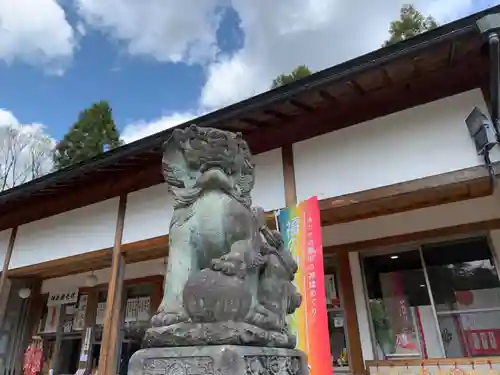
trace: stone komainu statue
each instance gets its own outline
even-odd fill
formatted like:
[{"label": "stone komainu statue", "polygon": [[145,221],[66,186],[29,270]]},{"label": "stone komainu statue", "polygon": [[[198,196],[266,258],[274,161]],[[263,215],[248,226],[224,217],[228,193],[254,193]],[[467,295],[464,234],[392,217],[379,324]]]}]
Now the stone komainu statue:
[{"label": "stone komainu statue", "polygon": [[298,265],[284,248],[281,234],[267,227],[263,210],[251,206],[251,193],[254,183],[254,167],[248,145],[240,135],[216,129],[192,126],[183,130],[175,130],[164,146],[163,166],[164,176],[174,197],[174,212],[170,226],[169,260],[166,274],[163,300],[157,314],[152,318],[152,327],[147,331],[144,343],[146,347],[184,346],[191,345],[252,345],[291,348],[295,347],[295,338],[289,334],[286,324],[286,315],[294,312],[301,302],[301,297],[292,284]]}]

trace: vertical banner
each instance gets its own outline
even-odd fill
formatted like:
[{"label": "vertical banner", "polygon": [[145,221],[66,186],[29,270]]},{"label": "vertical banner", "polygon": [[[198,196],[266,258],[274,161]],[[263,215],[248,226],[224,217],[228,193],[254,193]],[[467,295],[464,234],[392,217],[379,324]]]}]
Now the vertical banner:
[{"label": "vertical banner", "polygon": [[303,299],[301,306],[290,318],[289,323],[291,332],[297,336],[297,348],[303,351],[307,355],[310,375],[329,375],[333,373],[329,337],[326,303],[320,213],[317,197],[312,197],[294,206],[281,211],[277,218],[279,229],[283,236],[286,248],[291,252],[298,265],[298,270],[294,282]]}]

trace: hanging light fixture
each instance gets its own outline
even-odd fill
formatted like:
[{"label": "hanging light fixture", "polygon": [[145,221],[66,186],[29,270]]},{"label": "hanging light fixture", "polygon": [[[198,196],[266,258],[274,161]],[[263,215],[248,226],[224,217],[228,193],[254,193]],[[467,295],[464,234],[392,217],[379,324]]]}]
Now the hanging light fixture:
[{"label": "hanging light fixture", "polygon": [[95,287],[98,283],[98,278],[95,276],[93,270],[92,273],[86,278],[85,283],[87,287]]},{"label": "hanging light fixture", "polygon": [[31,293],[31,289],[29,288],[21,288],[18,292],[19,297],[22,299],[26,299],[30,297]]}]

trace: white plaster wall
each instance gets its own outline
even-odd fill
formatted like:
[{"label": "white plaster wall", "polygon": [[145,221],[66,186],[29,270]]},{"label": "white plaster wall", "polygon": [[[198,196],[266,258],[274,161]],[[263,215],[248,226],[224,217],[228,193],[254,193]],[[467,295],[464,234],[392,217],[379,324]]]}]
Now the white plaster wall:
[{"label": "white plaster wall", "polygon": [[373,218],[323,227],[323,245],[327,246],[344,244],[398,235],[447,227],[493,219],[500,218],[500,200],[499,191],[495,195],[421,209]]},{"label": "white plaster wall", "polygon": [[490,231],[489,235],[491,247],[493,252],[495,264],[497,270],[500,270],[500,229],[496,230],[494,230]]},{"label": "white plaster wall", "polygon": [[274,149],[267,152],[255,155],[254,154],[253,160],[255,164],[255,185],[252,193],[253,205],[261,207],[268,211],[285,207],[285,199],[284,184],[283,167],[281,149]]},{"label": "white plaster wall", "polygon": [[157,185],[132,193],[127,196],[127,202],[122,243],[126,244],[138,241],[152,238],[168,234],[169,227],[173,212],[173,198],[166,183]]},{"label": "white plaster wall", "polygon": [[8,245],[10,240],[10,236],[12,231],[12,229],[6,229],[8,230],[0,231],[0,271],[4,270],[3,269],[3,265],[7,251]]},{"label": "white plaster wall", "polygon": [[119,198],[114,198],[109,200],[57,215],[44,219],[26,224],[19,227],[9,268],[17,268],[102,249],[113,247],[116,224]]},{"label": "white plaster wall", "polygon": [[[465,125],[465,119],[475,105],[488,114],[482,92],[477,89],[369,121],[294,144],[294,160],[298,200],[303,200],[315,195],[320,199],[328,198],[435,175],[483,164],[482,159],[476,155],[475,147]],[[495,149],[491,160],[500,160],[500,151]]]},{"label": "white plaster wall", "polygon": [[[44,280],[42,284],[42,293],[48,293],[69,292],[82,287],[86,287],[85,280],[92,273],[88,272],[85,273],[57,278]],[[160,275],[165,268],[164,258],[129,264],[126,264],[124,279],[126,280],[139,278],[156,275]],[[94,272],[94,274],[98,279],[98,284],[109,283],[111,279],[111,268],[99,270]]]}]

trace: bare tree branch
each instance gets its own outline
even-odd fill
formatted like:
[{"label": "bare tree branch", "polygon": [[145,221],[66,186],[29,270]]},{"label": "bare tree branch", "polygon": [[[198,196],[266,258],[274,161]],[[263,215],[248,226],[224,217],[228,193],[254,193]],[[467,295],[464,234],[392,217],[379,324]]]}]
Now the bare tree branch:
[{"label": "bare tree branch", "polygon": [[38,125],[22,126],[11,125],[5,126],[0,126],[0,192],[31,180],[49,172],[52,168],[52,155],[54,143],[43,131],[42,127]]}]

